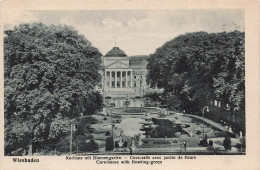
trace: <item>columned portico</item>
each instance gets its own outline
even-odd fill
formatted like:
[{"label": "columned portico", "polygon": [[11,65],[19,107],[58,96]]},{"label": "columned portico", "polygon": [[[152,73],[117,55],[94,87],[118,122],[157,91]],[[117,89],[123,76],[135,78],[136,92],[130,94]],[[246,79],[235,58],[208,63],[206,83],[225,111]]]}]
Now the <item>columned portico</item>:
[{"label": "columned portico", "polygon": [[132,83],[133,85],[132,81],[133,77],[132,79],[132,72],[130,72],[130,88],[132,88]]},{"label": "columned portico", "polygon": [[122,86],[123,76],[122,71],[120,71],[120,88],[124,88]]},{"label": "columned portico", "polygon": [[105,76],[106,88],[113,88],[117,89],[128,88],[132,88],[132,71],[131,69],[123,70],[117,70],[107,69],[105,72]]},{"label": "columned portico", "polygon": [[132,97],[141,96],[141,89],[144,89],[143,85],[139,85],[136,80],[142,79],[144,80],[146,76],[146,58],[142,57],[143,56],[133,57],[129,57],[118,47],[114,47],[104,56],[103,60],[104,68],[104,86],[103,84],[104,90],[104,96],[108,96],[114,98],[114,97],[119,98]]},{"label": "columned portico", "polygon": [[109,86],[107,87],[111,87],[112,85],[112,71],[109,71],[110,78],[109,79]]}]

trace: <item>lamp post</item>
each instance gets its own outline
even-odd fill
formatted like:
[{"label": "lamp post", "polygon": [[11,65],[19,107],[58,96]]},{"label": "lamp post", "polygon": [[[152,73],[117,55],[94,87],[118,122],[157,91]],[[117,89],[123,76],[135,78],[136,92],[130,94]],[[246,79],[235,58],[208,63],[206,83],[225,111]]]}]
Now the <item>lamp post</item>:
[{"label": "lamp post", "polygon": [[[106,86],[105,88],[106,84],[106,72],[104,68],[103,75],[103,102],[105,105],[105,99],[106,101],[105,96],[106,96],[105,92]],[[111,73],[110,72],[110,74],[111,74]]]},{"label": "lamp post", "polygon": [[111,122],[112,134],[113,147],[114,149],[114,143],[115,145],[114,140],[113,130],[114,124],[113,125],[112,115],[111,117]]},{"label": "lamp post", "polygon": [[166,94],[165,99],[166,103],[164,106],[163,108],[165,108],[165,106],[166,105],[166,113],[168,116],[168,112],[169,98],[169,94]]},{"label": "lamp post", "polygon": [[139,81],[140,79],[140,90],[141,104],[141,112],[143,112],[143,106],[144,102],[143,101],[142,88],[142,77],[140,77]]},{"label": "lamp post", "polygon": [[73,131],[73,126],[75,125],[71,124],[70,137],[70,156],[72,153],[72,145]]},{"label": "lamp post", "polygon": [[142,76],[140,79],[140,96],[142,96],[143,97],[141,93],[142,93],[142,89],[141,91],[142,87]]},{"label": "lamp post", "polygon": [[111,97],[110,96],[106,96],[105,99],[106,115],[107,114],[108,116],[108,110],[110,110],[110,101]]},{"label": "lamp post", "polygon": [[108,114],[109,101],[110,100],[106,99],[106,117]]},{"label": "lamp post", "polygon": [[209,108],[210,107],[206,106],[202,109],[203,117],[203,141],[204,139],[204,110],[207,109],[206,111],[209,112]]}]

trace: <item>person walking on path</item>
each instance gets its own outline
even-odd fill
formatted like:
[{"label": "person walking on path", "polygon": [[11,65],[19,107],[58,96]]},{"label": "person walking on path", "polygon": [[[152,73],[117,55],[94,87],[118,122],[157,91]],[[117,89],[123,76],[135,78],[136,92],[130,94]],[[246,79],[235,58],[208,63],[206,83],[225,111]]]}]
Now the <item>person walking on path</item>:
[{"label": "person walking on path", "polygon": [[184,142],[184,149],[186,152],[186,142]]}]

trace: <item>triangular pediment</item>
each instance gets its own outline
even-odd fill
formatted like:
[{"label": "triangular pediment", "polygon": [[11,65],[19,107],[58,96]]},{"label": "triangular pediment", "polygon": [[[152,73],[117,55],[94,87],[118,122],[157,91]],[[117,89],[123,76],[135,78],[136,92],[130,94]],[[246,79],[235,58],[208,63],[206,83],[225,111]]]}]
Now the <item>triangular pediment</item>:
[{"label": "triangular pediment", "polygon": [[117,61],[113,63],[112,63],[105,68],[108,69],[125,69],[129,68],[129,69],[131,68],[127,65],[118,61]]}]

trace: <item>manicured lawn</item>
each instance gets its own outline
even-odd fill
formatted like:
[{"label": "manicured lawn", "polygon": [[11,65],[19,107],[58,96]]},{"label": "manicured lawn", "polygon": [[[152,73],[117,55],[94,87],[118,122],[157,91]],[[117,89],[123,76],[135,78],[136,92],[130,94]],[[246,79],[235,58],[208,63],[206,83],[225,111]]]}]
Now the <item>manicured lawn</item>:
[{"label": "manicured lawn", "polygon": [[[183,133],[178,137],[173,136],[170,138],[147,138],[143,135],[141,135],[142,145],[139,145],[139,141],[135,141],[136,148],[179,148],[183,147],[185,141],[187,148],[193,147],[196,148],[200,148],[199,144],[202,139],[203,125],[202,121],[197,118],[190,117],[186,115],[176,113],[168,115],[164,118],[159,118],[158,114],[151,114],[151,112],[158,112],[157,108],[114,108],[111,113],[117,113],[121,115],[122,119],[121,123],[116,123],[114,129],[114,137],[119,136],[120,131],[124,131],[124,135],[128,136],[130,138],[134,137],[139,133],[143,134],[144,132],[140,130],[142,124],[138,123],[145,120],[141,119],[146,115],[143,113],[140,115],[133,113],[143,111],[147,111],[149,117],[158,119],[171,121],[177,125],[183,126],[183,130],[188,134]],[[93,135],[94,137],[100,145],[100,150],[104,149],[104,141],[109,136],[105,136],[105,132],[108,131],[112,132],[111,121],[112,121],[111,116],[95,115],[91,116],[96,119],[97,123],[91,125],[91,128],[95,129]],[[226,133],[205,122],[204,125],[204,131],[208,138],[209,139],[213,138],[221,143],[221,141],[226,134]],[[192,130],[192,137],[189,135]],[[219,146],[217,141],[215,146]],[[159,125],[154,125],[155,127]],[[168,128],[173,128],[172,126]]]}]

